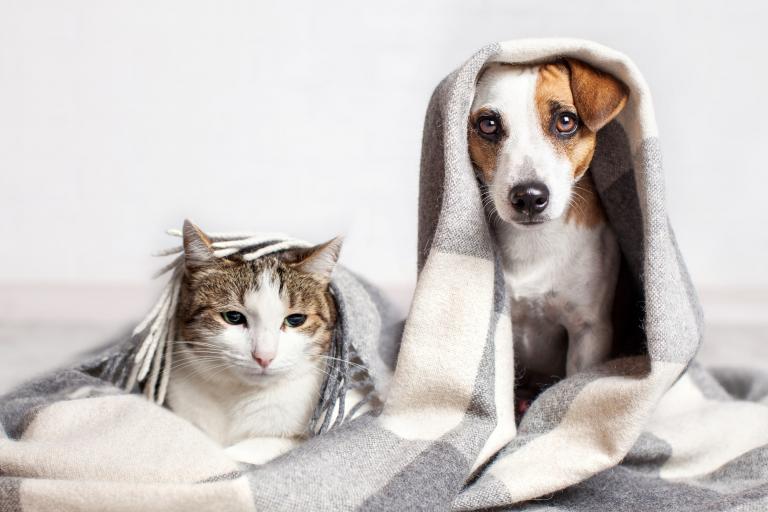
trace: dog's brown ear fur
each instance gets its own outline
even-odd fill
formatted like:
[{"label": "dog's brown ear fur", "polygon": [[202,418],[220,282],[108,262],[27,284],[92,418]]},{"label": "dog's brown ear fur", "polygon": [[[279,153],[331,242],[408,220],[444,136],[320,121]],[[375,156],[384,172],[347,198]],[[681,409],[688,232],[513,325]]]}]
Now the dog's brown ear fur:
[{"label": "dog's brown ear fur", "polygon": [[570,84],[576,108],[579,116],[584,123],[591,131],[596,132],[617,116],[626,104],[629,95],[629,91],[626,85],[611,75],[598,70],[583,62],[575,59],[565,59],[570,71]]}]

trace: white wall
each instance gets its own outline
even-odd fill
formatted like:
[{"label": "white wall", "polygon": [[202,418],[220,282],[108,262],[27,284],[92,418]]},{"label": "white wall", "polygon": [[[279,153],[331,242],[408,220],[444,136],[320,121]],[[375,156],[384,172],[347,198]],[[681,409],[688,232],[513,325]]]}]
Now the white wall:
[{"label": "white wall", "polygon": [[168,243],[161,231],[189,216],[210,230],[277,229],[318,241],[347,231],[346,263],[381,282],[410,281],[414,275],[417,183],[422,118],[431,90],[439,80],[485,42],[528,36],[572,36],[590,38],[626,52],[639,64],[654,92],[666,164],[671,215],[694,279],[704,287],[768,287],[768,207],[765,200],[768,174],[764,160],[768,129],[763,103],[768,79],[765,63],[767,3],[759,2],[480,1],[299,2],[211,1],[0,0],[0,283],[143,283],[158,264],[147,253]]}]

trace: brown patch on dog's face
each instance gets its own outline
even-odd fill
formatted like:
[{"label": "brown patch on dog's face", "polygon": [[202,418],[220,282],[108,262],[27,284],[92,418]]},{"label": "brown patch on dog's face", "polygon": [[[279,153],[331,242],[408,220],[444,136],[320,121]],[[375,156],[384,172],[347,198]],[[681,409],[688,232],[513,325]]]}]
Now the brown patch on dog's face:
[{"label": "brown patch on dog's face", "polygon": [[[486,108],[482,108],[470,115],[468,126],[468,142],[470,158],[475,168],[479,170],[485,183],[490,183],[493,179],[497,166],[498,155],[501,147],[500,143],[504,136],[501,121],[501,117],[495,112]],[[498,137],[489,137],[481,133],[478,124],[483,118],[494,119],[498,119],[500,132]]]},{"label": "brown patch on dog's face", "polygon": [[582,178],[574,185],[572,193],[574,197],[566,214],[566,221],[589,228],[595,226],[604,222],[606,218],[602,204],[597,194],[592,176],[590,172],[586,172]]},{"label": "brown patch on dog's face", "polygon": [[[538,112],[542,130],[556,149],[567,157],[571,164],[571,173],[574,180],[578,181],[584,174],[588,168],[593,155],[596,141],[596,134],[584,125],[579,126],[579,116],[571,88],[571,79],[568,67],[561,63],[553,63],[540,66],[535,98],[536,106]],[[572,133],[559,130],[564,127],[563,120],[568,120],[574,123],[574,129]]]},{"label": "brown patch on dog's face", "polygon": [[[628,93],[626,87],[612,76],[605,74],[578,60],[570,59],[563,63],[553,63],[540,66],[536,94],[536,103],[543,130],[557,149],[565,154],[571,164],[573,180],[572,201],[566,215],[566,220],[589,228],[605,221],[605,213],[596,191],[592,175],[587,173],[594,154],[596,143],[596,132],[616,116],[626,104]],[[560,129],[569,127],[569,123],[576,125],[572,133]]]}]

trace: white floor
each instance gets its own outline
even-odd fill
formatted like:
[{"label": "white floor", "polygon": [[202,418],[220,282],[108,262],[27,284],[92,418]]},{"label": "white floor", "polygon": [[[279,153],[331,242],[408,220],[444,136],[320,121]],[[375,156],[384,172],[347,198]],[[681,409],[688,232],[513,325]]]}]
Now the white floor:
[{"label": "white floor", "polygon": [[[33,376],[73,361],[83,352],[103,344],[130,327],[149,306],[154,295],[154,290],[119,286],[101,287],[0,286],[0,393]],[[763,368],[768,372],[768,293],[707,292],[700,295],[708,318],[705,342],[700,353],[700,360],[709,366],[742,366]],[[410,293],[404,287],[393,287],[390,296],[395,297],[405,310]]]}]

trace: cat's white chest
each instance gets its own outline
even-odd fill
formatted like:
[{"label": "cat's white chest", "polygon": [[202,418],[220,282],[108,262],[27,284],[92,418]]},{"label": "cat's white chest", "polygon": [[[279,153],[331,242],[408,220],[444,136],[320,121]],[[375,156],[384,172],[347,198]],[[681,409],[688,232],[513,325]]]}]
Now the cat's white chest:
[{"label": "cat's white chest", "polygon": [[243,396],[232,405],[229,411],[229,426],[226,443],[231,444],[250,437],[299,437],[305,435],[313,412],[318,402],[319,391],[322,381],[320,372],[315,371],[302,376],[289,378],[274,385],[260,390],[256,394]]},{"label": "cat's white chest", "polygon": [[205,381],[194,378],[193,370],[177,372],[170,380],[167,401],[173,411],[198,426],[223,446],[229,446],[249,438],[264,437],[300,437],[304,435],[317,402],[322,379],[322,373],[308,368],[307,371],[296,375],[287,376],[263,386],[248,386],[228,380],[216,381]]}]

